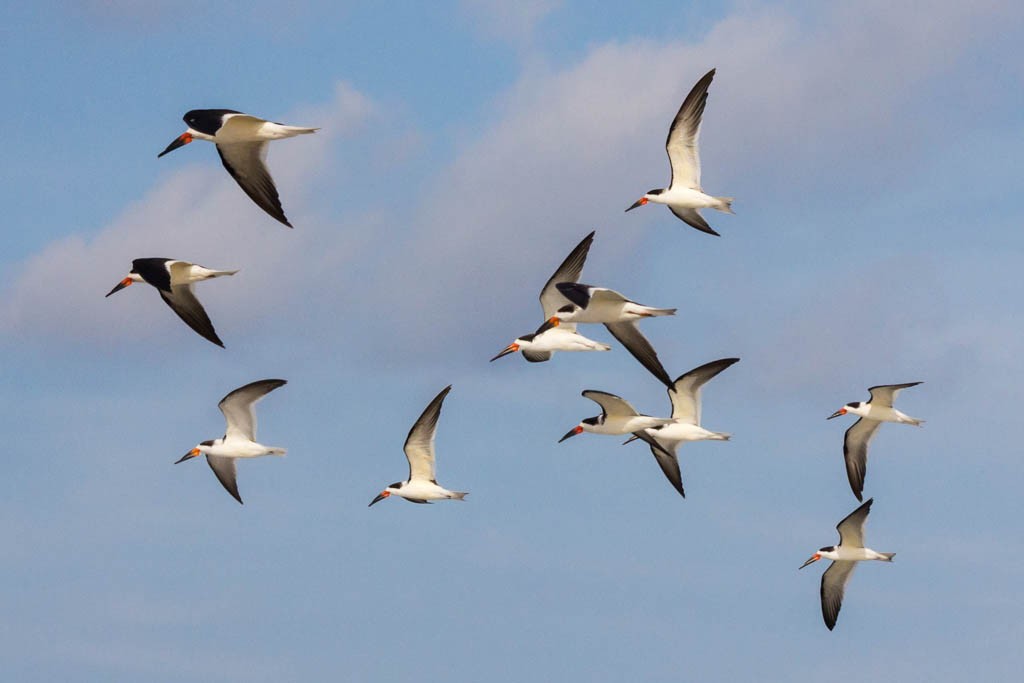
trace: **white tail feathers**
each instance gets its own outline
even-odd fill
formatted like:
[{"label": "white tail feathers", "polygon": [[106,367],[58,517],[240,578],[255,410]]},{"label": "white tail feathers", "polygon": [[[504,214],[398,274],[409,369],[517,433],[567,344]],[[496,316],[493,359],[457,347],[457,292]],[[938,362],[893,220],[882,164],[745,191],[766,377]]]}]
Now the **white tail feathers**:
[{"label": "white tail feathers", "polygon": [[713,433],[709,440],[723,440],[727,441],[731,439],[731,434],[727,433]]},{"label": "white tail feathers", "polygon": [[877,553],[880,555],[882,560],[888,562],[892,562],[895,555],[895,553]]},{"label": "white tail feathers", "polygon": [[663,316],[674,315],[678,309],[672,308],[656,309],[653,308],[645,310],[644,315],[648,317],[659,316]]},{"label": "white tail feathers", "polygon": [[272,455],[276,455],[283,456],[287,454],[287,449],[281,448],[271,447],[273,448],[268,448],[268,453]]},{"label": "white tail feathers", "polygon": [[469,492],[451,492],[451,499],[458,500],[464,500],[468,493]]},{"label": "white tail feathers", "polygon": [[714,208],[720,211],[730,214],[734,214],[731,205],[734,200],[734,197],[715,197],[718,203]]}]

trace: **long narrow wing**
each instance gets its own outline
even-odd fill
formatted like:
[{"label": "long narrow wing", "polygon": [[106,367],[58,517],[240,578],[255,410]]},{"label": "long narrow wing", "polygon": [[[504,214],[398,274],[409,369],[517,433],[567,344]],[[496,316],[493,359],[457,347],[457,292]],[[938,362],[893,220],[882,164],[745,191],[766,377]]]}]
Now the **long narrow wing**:
[{"label": "long narrow wing", "polygon": [[889,385],[880,385],[869,388],[871,398],[870,402],[874,405],[891,408],[899,392],[906,388],[912,387],[920,384],[923,382],[912,382],[903,384]]},{"label": "long narrow wing", "polygon": [[409,463],[409,481],[416,479],[431,481],[436,481],[435,466],[435,451],[434,444],[436,428],[444,399],[452,388],[450,384],[442,390],[428,405],[412,427],[408,435],[403,448]]},{"label": "long narrow wing", "polygon": [[243,142],[221,143],[216,145],[224,167],[248,196],[261,208],[271,216],[288,227],[292,227],[284,213],[276,187],[265,163],[267,151],[268,141],[260,142]]},{"label": "long narrow wing", "polygon": [[639,414],[630,403],[615,395],[597,390],[586,390],[582,392],[582,396],[594,401],[600,405],[605,416],[613,415],[618,416],[635,416]]},{"label": "long narrow wing", "polygon": [[846,431],[844,439],[844,457],[849,481],[852,491],[858,500],[862,500],[862,495],[866,473],[868,445],[881,424],[880,421],[865,418],[861,418]]},{"label": "long narrow wing", "polygon": [[286,384],[287,380],[277,379],[266,379],[253,382],[238,388],[229,393],[219,402],[218,406],[226,420],[227,426],[225,436],[229,438],[241,438],[252,441],[256,439],[256,418],[253,406],[264,396],[275,389]]},{"label": "long narrow wing", "polygon": [[841,521],[836,527],[840,535],[840,545],[844,547],[860,548],[864,548],[864,527],[874,499],[869,499]]},{"label": "long narrow wing", "polygon": [[682,484],[680,467],[676,456],[672,453],[664,448],[656,439],[645,431],[634,432],[634,436],[646,442],[650,447],[651,452],[666,477],[679,494],[685,498],[685,492]]},{"label": "long narrow wing", "polygon": [[207,455],[207,461],[211,469],[224,488],[241,504],[243,503],[238,491],[236,479],[236,471],[235,458],[211,455]]},{"label": "long narrow wing", "polygon": [[579,279],[596,231],[592,231],[579,243],[559,266],[540,292],[540,300],[545,320],[551,318],[559,308],[570,301],[558,291],[556,285],[561,282],[575,282]]},{"label": "long narrow wing", "polygon": [[169,292],[162,289],[158,289],[160,295],[163,300],[178,316],[184,322],[198,334],[209,341],[223,348],[224,344],[217,334],[209,317],[195,295],[191,284],[172,286]]},{"label": "long narrow wing", "polygon": [[626,322],[605,323],[606,328],[627,350],[630,354],[655,376],[658,380],[668,387],[672,386],[671,380],[652,345],[640,331],[635,321],[624,321]]},{"label": "long narrow wing", "polygon": [[700,426],[701,422],[701,395],[703,385],[729,367],[740,360],[739,358],[726,358],[707,363],[691,370],[677,378],[674,383],[670,384],[668,393],[672,406],[672,417],[677,420]]},{"label": "long narrow wing", "polygon": [[683,208],[679,208],[669,205],[668,207],[674,215],[692,227],[703,232],[716,236],[720,236],[706,221],[696,209]]},{"label": "long narrow wing", "polygon": [[830,566],[822,575],[820,591],[822,614],[826,625],[830,631],[834,628],[842,604],[845,588],[858,562],[837,560],[832,562]]},{"label": "long narrow wing", "polygon": [[711,69],[693,87],[683,102],[670,127],[666,142],[666,148],[672,172],[671,189],[677,182],[686,187],[700,190],[700,177],[701,173],[699,151],[699,135],[701,122],[707,99],[707,92],[715,74],[715,69]]}]

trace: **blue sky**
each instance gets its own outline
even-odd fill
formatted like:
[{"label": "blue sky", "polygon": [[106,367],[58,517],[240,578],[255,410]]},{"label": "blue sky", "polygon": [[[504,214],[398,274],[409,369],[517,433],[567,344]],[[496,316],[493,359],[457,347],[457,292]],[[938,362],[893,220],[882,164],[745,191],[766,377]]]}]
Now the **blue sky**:
[{"label": "blue sky", "polygon": [[[1021,459],[1015,429],[1023,370],[1020,185],[1024,12],[1016,3],[693,3],[454,2],[430,10],[400,3],[222,4],[94,2],[2,5],[4,242],[0,305],[6,467],[0,482],[0,532],[6,590],[0,600],[0,659],[10,680],[35,681],[525,680],[792,680],[827,672],[927,681],[996,680],[1020,673]],[[650,415],[668,412],[664,389],[599,328],[586,332],[617,347],[608,354],[561,354],[542,366],[490,356],[539,323],[538,290],[560,260],[590,229],[598,232],[582,279],[679,313],[644,325],[671,376],[719,357],[742,357],[705,390],[704,425],[734,439],[685,445],[680,453],[687,499],[674,494],[645,448],[594,435],[555,441],[596,407],[578,394],[583,388],[616,392]],[[858,568],[834,633],[820,621],[817,566],[795,570],[812,551],[837,540],[833,526],[856,506],[842,466],[843,423],[824,419],[845,402],[866,399],[868,385],[922,380],[897,405],[927,422],[923,429],[886,425],[873,443],[865,493],[875,498],[866,540],[897,561]],[[269,158],[293,232],[269,219],[236,188],[209,145],[197,144],[157,160],[191,108],[228,107],[322,131],[273,145]],[[721,239],[696,233],[659,206],[623,213],[645,190],[665,184],[664,132],[687,90],[716,66],[702,133],[703,185],[712,194],[736,196],[736,215],[708,214]],[[216,402],[232,388],[268,376],[290,380],[260,405],[260,439],[290,453],[239,464],[240,507],[201,463],[171,464],[198,441],[223,433]],[[141,256],[168,256],[241,272],[198,287],[227,350],[193,335],[145,287],[103,297]],[[366,503],[407,471],[401,447],[409,426],[439,389],[452,383],[437,435],[439,481],[471,494],[465,504]]]}]

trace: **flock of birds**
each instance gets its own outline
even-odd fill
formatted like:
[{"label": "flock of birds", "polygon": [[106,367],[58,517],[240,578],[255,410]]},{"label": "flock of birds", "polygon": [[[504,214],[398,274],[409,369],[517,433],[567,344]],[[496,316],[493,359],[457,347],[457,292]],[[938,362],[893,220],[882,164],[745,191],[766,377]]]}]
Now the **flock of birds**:
[{"label": "flock of birds", "polygon": [[[640,415],[628,401],[611,393],[587,389],[581,394],[601,406],[601,414],[583,419],[558,441],[584,433],[625,436],[646,443],[668,481],[681,496],[685,496],[677,453],[683,442],[730,439],[727,433],[710,431],[702,426],[701,395],[704,385],[740,359],[725,358],[705,363],[672,380],[638,325],[641,319],[673,315],[677,309],[641,305],[612,290],[578,282],[595,235],[592,231],[572,250],[540,291],[543,322],[534,332],[517,337],[491,360],[518,352],[529,362],[547,362],[556,351],[608,351],[612,347],[579,334],[577,324],[602,324],[667,390],[671,407],[670,417]],[[313,133],[318,129],[279,124],[229,109],[191,110],[183,118],[189,128],[157,156],[161,157],[197,139],[213,142],[228,173],[260,208],[290,228],[265,160],[269,141]],[[708,207],[731,214],[732,198],[707,195],[700,186],[699,134],[709,87],[716,73],[712,68],[688,93],[670,127],[666,143],[671,170],[669,187],[647,191],[626,212],[651,202],[666,205],[675,216],[700,232],[718,236],[699,211]],[[242,504],[236,481],[237,459],[286,454],[285,448],[266,446],[256,441],[255,403],[287,382],[282,379],[263,379],[228,392],[218,405],[227,422],[223,437],[200,442],[174,464],[204,455],[215,476],[232,497]],[[236,270],[213,270],[187,261],[165,258],[136,258],[129,273],[106,296],[142,281],[156,288],[164,302],[196,333],[218,346],[224,346],[193,288],[196,282],[236,274]],[[393,495],[420,504],[446,499],[463,500],[468,493],[449,490],[437,483],[435,463],[435,433],[444,400],[451,389],[450,384],[437,394],[412,426],[403,448],[409,465],[408,479],[388,485],[370,502],[371,506]],[[872,560],[891,562],[894,554],[877,552],[864,546],[864,526],[873,501],[868,499],[839,523],[840,544],[819,549],[800,568],[824,558],[833,562],[822,575],[820,591],[822,614],[829,631],[835,626],[847,582],[858,562]],[[869,443],[883,421],[920,426],[921,420],[907,416],[892,406],[899,392],[920,382],[870,387],[870,401],[847,403],[827,419],[852,414],[860,418],[846,431],[843,450],[849,482],[856,499],[862,500]]]}]

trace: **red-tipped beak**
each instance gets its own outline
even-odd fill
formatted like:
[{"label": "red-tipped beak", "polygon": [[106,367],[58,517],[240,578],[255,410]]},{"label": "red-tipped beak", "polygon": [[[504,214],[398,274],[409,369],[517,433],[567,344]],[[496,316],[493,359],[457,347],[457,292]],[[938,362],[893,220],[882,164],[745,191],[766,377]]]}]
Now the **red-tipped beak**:
[{"label": "red-tipped beak", "polygon": [[130,277],[126,277],[107,294],[104,297],[108,297],[126,287],[132,285],[133,281]]},{"label": "red-tipped beak", "polygon": [[560,443],[569,438],[579,434],[583,432],[583,429],[581,425],[578,425],[568,432],[559,440],[559,444]]},{"label": "red-tipped beak", "polygon": [[625,210],[627,212],[638,207],[648,204],[648,199],[646,197],[642,197]]},{"label": "red-tipped beak", "polygon": [[827,418],[827,419],[831,419],[840,416],[844,415],[848,412],[847,411],[845,407],[838,410]]},{"label": "red-tipped beak", "polygon": [[190,132],[185,132],[169,144],[165,150],[158,155],[159,158],[193,141],[193,137]]},{"label": "red-tipped beak", "polygon": [[821,559],[821,554],[816,553],[810,557],[799,569],[803,569],[805,567]]},{"label": "red-tipped beak", "polygon": [[501,352],[489,360],[491,362],[511,353],[514,353],[518,351],[520,347],[517,343],[512,343]]}]

